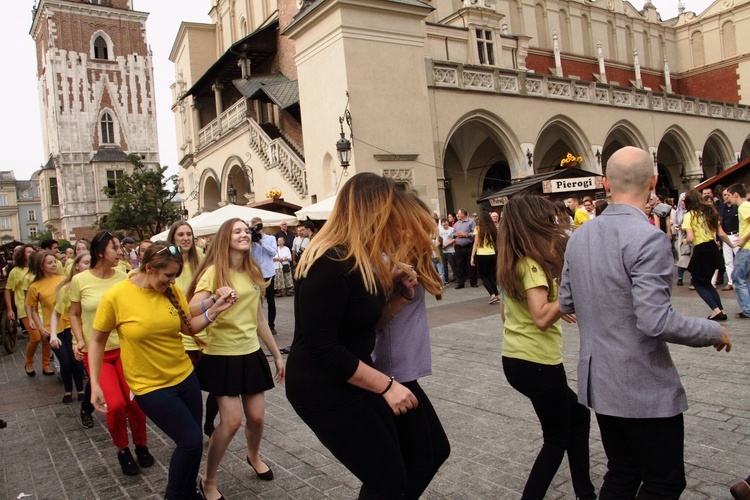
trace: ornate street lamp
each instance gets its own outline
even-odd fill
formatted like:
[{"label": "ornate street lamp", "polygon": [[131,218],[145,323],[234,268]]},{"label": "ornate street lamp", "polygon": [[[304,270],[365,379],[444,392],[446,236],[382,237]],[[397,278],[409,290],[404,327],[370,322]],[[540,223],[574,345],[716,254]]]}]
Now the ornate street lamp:
[{"label": "ornate street lamp", "polygon": [[233,184],[230,179],[229,187],[228,185],[227,192],[227,196],[230,204],[236,204],[237,200],[237,192],[235,188],[234,189]]},{"label": "ornate street lamp", "polygon": [[[348,103],[349,94],[347,90],[347,102],[343,116],[339,117],[340,127],[340,138],[336,144],[336,151],[339,162],[344,172],[344,176],[348,175],[348,166],[350,165],[352,144],[350,139],[352,139],[352,120],[351,115],[348,109]],[[343,123],[346,122],[349,128],[349,139],[347,139],[343,128]]]}]

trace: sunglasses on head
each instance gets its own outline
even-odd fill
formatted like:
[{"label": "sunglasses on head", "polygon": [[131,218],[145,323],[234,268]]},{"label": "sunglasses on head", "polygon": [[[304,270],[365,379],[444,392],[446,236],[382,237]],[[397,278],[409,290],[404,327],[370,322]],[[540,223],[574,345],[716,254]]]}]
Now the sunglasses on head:
[{"label": "sunglasses on head", "polygon": [[104,240],[104,238],[108,236],[111,238],[115,238],[114,234],[110,233],[112,232],[107,231],[107,232],[102,233],[96,237],[92,240],[92,245],[95,245],[99,243]]},{"label": "sunglasses on head", "polygon": [[168,245],[170,246],[165,246],[165,247],[156,252],[156,254],[159,254],[167,250],[169,251],[171,255],[182,255],[182,251],[181,247],[176,246],[172,245]]}]

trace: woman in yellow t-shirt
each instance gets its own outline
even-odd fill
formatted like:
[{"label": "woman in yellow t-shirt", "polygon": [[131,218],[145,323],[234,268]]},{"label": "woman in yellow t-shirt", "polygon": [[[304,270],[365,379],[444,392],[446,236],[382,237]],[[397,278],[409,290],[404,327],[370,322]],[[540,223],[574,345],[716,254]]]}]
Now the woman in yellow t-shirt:
[{"label": "woman in yellow t-shirt", "polygon": [[64,267],[64,273],[66,276],[70,276],[75,260],[77,256],[84,252],[88,252],[90,247],[90,243],[86,238],[81,238],[75,242],[73,248],[74,252],[74,256],[71,260],[69,258]]},{"label": "woman in yellow t-shirt", "polygon": [[[57,258],[52,252],[41,250],[34,253],[32,258],[35,262],[35,273],[26,295],[25,302],[27,316],[31,317],[37,327],[38,336],[42,339],[42,362],[44,375],[54,375],[54,371],[50,369],[49,363],[51,354],[50,337],[50,322],[52,311],[55,307],[56,297],[56,288],[65,278],[57,273]],[[33,365],[33,359],[39,342],[29,341],[26,354],[26,363]],[[72,402],[71,392],[67,390],[62,402],[68,404]],[[41,303],[43,319],[39,317],[39,307]]]},{"label": "woman in yellow t-shirt", "polygon": [[543,431],[543,445],[532,468],[524,489],[522,498],[544,498],[567,450],[575,497],[585,499],[596,499],[596,493],[589,474],[589,442],[590,416],[588,408],[578,403],[576,393],[568,387],[562,356],[562,332],[560,318],[574,323],[574,316],[560,314],[557,298],[558,288],[557,279],[561,274],[567,237],[564,226],[557,224],[554,204],[538,196],[515,196],[506,204],[498,236],[498,275],[503,291],[504,337],[502,359],[504,373],[510,385],[531,400]]},{"label": "woman in yellow t-shirt", "polygon": [[194,317],[190,315],[187,300],[175,281],[181,274],[183,263],[179,247],[162,243],[156,243],[145,251],[139,271],[109,289],[103,296],[96,312],[89,349],[92,401],[99,411],[108,412],[110,400],[102,389],[101,380],[106,343],[111,331],[116,328],[121,344],[122,371],[136,401],[153,422],[173,440],[177,446],[171,458],[165,498],[194,498],[202,453],[202,436],[201,432],[202,402],[200,387],[191,362],[184,350],[179,332],[192,337],[210,323],[235,302],[230,287],[220,287],[205,312]]},{"label": "woman in yellow t-shirt", "polygon": [[[243,410],[246,417],[245,432],[247,439],[247,461],[261,480],[273,480],[273,472],[259,457],[259,448],[263,431],[265,401],[263,392],[274,387],[274,381],[283,382],[285,371],[283,360],[262,311],[260,298],[267,284],[258,265],[250,254],[250,228],[242,219],[232,219],[223,223],[209,248],[205,258],[197,270],[189,289],[191,314],[199,315],[212,304],[216,291],[223,286],[229,286],[235,291],[238,305],[207,326],[207,345],[196,367],[202,389],[216,396],[221,418],[210,439],[204,478],[200,485],[203,495],[212,499],[221,497],[216,485],[216,475],[221,459],[242,421]],[[268,363],[258,340],[259,335],[272,353],[277,374],[272,378]]]},{"label": "woman in yellow t-shirt", "polygon": [[[166,240],[173,245],[180,248],[182,252],[183,266],[182,272],[176,280],[176,284],[185,295],[193,279],[195,271],[204,257],[196,245],[192,227],[186,221],[177,221],[171,226]],[[214,429],[214,421],[219,411],[215,396],[209,392],[205,404],[206,410],[204,432],[210,439]],[[193,363],[197,362],[200,352],[198,344],[189,336],[181,335],[185,350]],[[208,334],[203,330],[194,335],[205,342]]]},{"label": "woman in yellow t-shirt", "polygon": [[[14,267],[9,273],[4,294],[4,297],[9,320],[13,320],[17,318],[22,323],[24,328],[29,335],[29,345],[34,344],[34,351],[41,340],[38,330],[32,319],[27,317],[25,306],[25,294],[23,288],[23,281],[28,271],[29,258],[34,251],[34,245],[27,244],[22,247],[14,250]],[[27,360],[25,369],[27,376],[35,376],[36,372],[33,368],[33,356],[31,363]],[[47,369],[49,369],[49,354],[47,357]],[[13,307],[15,305],[16,314]]]},{"label": "woman in yellow t-shirt", "polygon": [[[138,404],[130,398],[130,391],[122,371],[118,336],[114,332],[109,336],[106,346],[100,384],[108,403],[107,424],[111,436],[118,451],[118,460],[124,475],[138,475],[140,467],[150,467],[155,461],[147,449],[146,418]],[[77,342],[73,349],[77,359],[82,359],[88,371],[88,347],[93,331],[93,322],[97,307],[104,293],[118,283],[126,279],[126,275],[116,270],[121,252],[119,241],[111,232],[103,231],[96,234],[91,243],[91,268],[73,277],[70,287],[71,304],[69,313],[72,332]],[[127,429],[128,424],[132,433],[138,464],[130,453]]]},{"label": "woman in yellow t-shirt", "polygon": [[[77,391],[77,399],[83,406],[90,405],[84,393],[83,375],[84,369],[82,361],[76,359],[73,352],[72,335],[69,318],[70,300],[70,282],[75,275],[88,269],[90,264],[90,254],[87,250],[80,253],[73,259],[69,275],[56,287],[56,303],[51,315],[50,326],[50,345],[56,351],[56,355],[60,363],[60,372],[66,395],[71,395],[74,381]],[[67,402],[65,397],[62,402]]]},{"label": "woman in yellow t-shirt", "polygon": [[496,264],[497,230],[491,217],[488,212],[482,211],[479,216],[477,225],[474,231],[474,240],[471,257],[471,266],[476,266],[484,286],[490,295],[489,305],[500,301],[499,292],[497,287],[496,270]]},{"label": "woman in yellow t-shirt", "polygon": [[724,265],[721,252],[715,241],[717,234],[731,249],[734,245],[721,227],[719,214],[713,204],[703,199],[701,193],[694,189],[690,189],[685,196],[685,205],[687,212],[683,218],[682,228],[687,235],[682,242],[688,244],[693,243],[693,251],[687,269],[691,274],[691,283],[699,295],[711,309],[711,313],[707,318],[717,321],[723,321],[727,319],[719,294],[711,284],[711,280],[715,272]]}]

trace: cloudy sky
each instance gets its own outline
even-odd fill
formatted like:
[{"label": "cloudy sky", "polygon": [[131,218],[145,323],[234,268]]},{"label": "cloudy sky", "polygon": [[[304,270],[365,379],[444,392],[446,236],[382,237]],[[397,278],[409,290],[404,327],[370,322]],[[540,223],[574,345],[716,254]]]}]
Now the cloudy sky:
[{"label": "cloudy sky", "polygon": [[[6,97],[0,112],[0,121],[3,125],[0,137],[0,150],[4,151],[0,159],[0,170],[14,170],[17,179],[26,179],[46,161],[42,150],[41,125],[36,78],[36,58],[33,41],[28,34],[32,20],[31,13],[34,0],[14,0],[3,2],[4,15],[0,17],[0,46],[5,47],[3,59],[6,63],[6,76],[0,79],[0,94]],[[150,13],[147,25],[147,38],[153,52],[155,77],[157,115],[161,163],[170,166],[169,174],[177,171],[177,157],[173,115],[170,109],[171,101],[170,86],[174,81],[174,71],[168,57],[181,21],[209,22],[210,0],[134,0],[134,9]],[[652,0],[664,20],[677,16],[678,0]],[[684,0],[687,9],[700,14],[713,2],[709,0]],[[633,6],[642,8],[644,1],[632,0]]]}]

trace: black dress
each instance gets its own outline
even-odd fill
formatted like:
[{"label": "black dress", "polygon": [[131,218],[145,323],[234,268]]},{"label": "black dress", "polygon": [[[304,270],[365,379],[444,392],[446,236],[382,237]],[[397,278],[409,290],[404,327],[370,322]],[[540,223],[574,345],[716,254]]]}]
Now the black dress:
[{"label": "black dress", "polygon": [[366,290],[359,271],[352,271],[352,260],[340,261],[334,249],[314,262],[305,278],[295,284],[295,334],[286,368],[286,394],[295,411],[338,460],[363,482],[360,498],[401,498],[406,488],[407,478],[392,412],[382,396],[350,385],[347,381],[356,371],[360,361],[372,366],[371,354],[375,341],[375,327],[381,315],[384,304],[383,294],[372,295]]}]

